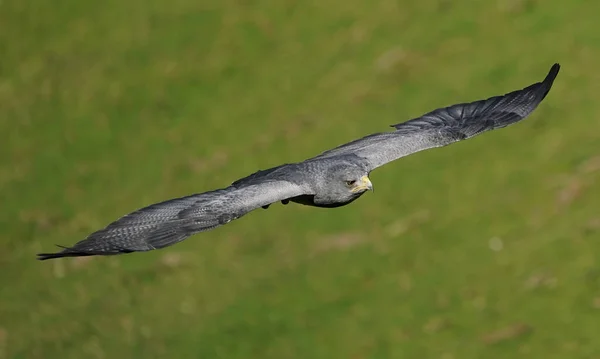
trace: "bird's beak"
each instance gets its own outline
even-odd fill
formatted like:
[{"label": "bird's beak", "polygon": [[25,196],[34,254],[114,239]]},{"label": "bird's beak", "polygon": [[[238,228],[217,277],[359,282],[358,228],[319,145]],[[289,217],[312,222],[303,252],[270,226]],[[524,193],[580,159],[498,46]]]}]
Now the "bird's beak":
[{"label": "bird's beak", "polygon": [[356,187],[353,188],[352,191],[354,193],[362,191],[371,190],[373,190],[373,186],[370,180],[367,175],[364,175],[360,180]]}]

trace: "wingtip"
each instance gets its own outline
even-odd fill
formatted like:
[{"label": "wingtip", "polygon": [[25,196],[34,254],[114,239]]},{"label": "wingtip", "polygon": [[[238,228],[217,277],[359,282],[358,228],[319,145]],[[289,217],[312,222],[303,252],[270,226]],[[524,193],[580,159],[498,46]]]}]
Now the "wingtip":
[{"label": "wingtip", "polygon": [[36,259],[41,261],[51,259],[69,257],[88,256],[97,254],[95,253],[89,253],[77,251],[72,248],[56,244],[56,246],[62,249],[61,251],[52,253],[38,253]]},{"label": "wingtip", "polygon": [[67,247],[59,245],[56,245],[57,247],[62,248],[62,251],[51,253],[38,253],[36,259],[41,261],[51,259],[70,257],[98,256],[109,256],[125,254],[136,252],[135,250],[128,249],[119,247],[115,247],[115,249],[110,251],[102,250],[104,251],[94,250],[81,250],[76,247]]},{"label": "wingtip", "polygon": [[69,255],[68,252],[68,247],[56,244],[55,244],[57,247],[63,249],[59,252],[49,253],[38,253],[36,259],[41,261],[51,259],[65,257]]},{"label": "wingtip", "polygon": [[51,259],[63,258],[70,257],[75,257],[92,256],[101,255],[98,253],[76,252],[64,251],[60,251],[62,252],[50,253],[41,253],[37,254],[37,258],[36,259],[41,261]]},{"label": "wingtip", "polygon": [[550,69],[544,81],[545,82],[553,82],[559,72],[561,67],[559,63],[554,63]]},{"label": "wingtip", "polygon": [[59,258],[66,256],[60,253],[40,253],[38,254],[36,259],[42,261],[50,259]]},{"label": "wingtip", "polygon": [[548,73],[542,82],[540,82],[531,86],[536,86],[538,90],[541,94],[540,101],[546,97],[553,85],[554,81],[557,76],[559,72],[561,67],[559,63],[554,63],[551,67]]}]

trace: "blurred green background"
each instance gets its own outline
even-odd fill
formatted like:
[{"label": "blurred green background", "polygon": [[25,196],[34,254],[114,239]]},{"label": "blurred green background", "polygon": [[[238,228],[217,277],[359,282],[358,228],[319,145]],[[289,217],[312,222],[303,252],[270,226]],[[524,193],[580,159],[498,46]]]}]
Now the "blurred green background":
[{"label": "blurred green background", "polygon": [[[124,0],[0,1],[0,269],[0,358],[544,358],[600,358],[600,72],[600,1],[566,1],[330,0],[326,2],[285,0]],[[332,147],[443,106],[503,94],[541,80],[555,61],[563,66],[548,97],[527,121],[447,147],[414,154],[371,173],[376,191],[343,208],[329,210],[278,204],[163,250],[143,254],[37,262],[35,253],[55,250],[54,244],[70,245],[122,215],[157,201],[222,187],[247,174],[285,162],[300,161]]]}]

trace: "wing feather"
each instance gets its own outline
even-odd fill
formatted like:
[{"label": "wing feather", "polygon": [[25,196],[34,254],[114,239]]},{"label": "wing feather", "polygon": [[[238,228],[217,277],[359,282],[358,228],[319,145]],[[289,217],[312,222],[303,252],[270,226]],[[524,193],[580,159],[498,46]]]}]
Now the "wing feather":
[{"label": "wing feather", "polygon": [[72,247],[66,247],[59,253],[43,253],[38,255],[40,260],[63,257],[98,255],[111,255],[141,251],[147,251],[166,247],[179,242],[196,233],[207,231],[228,223],[243,216],[253,210],[288,198],[311,193],[307,186],[279,179],[275,180],[264,179],[242,187],[231,186],[224,189],[173,199],[143,208],[124,216],[102,229],[91,234],[85,239],[77,243]]},{"label": "wing feather", "polygon": [[431,148],[440,147],[475,136],[484,132],[508,126],[524,119],[533,112],[546,96],[551,88],[560,68],[560,64],[554,64],[544,80],[519,90],[482,100],[468,103],[462,103],[434,110],[417,118],[394,125],[395,131],[391,132],[373,134],[337,147],[321,154],[316,158],[352,154],[365,158],[369,162],[370,168],[374,169],[387,163],[410,154]]}]

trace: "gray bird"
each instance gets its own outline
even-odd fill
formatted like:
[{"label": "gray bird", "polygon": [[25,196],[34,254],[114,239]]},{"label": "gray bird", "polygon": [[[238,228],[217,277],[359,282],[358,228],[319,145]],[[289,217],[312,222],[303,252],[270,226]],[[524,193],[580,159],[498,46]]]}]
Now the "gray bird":
[{"label": "gray bird", "polygon": [[290,202],[316,207],[333,208],[348,205],[373,187],[369,177],[371,171],[387,163],[419,151],[443,146],[472,137],[487,131],[505,127],[520,121],[530,115],[547,95],[560,69],[560,64],[554,64],[543,81],[504,95],[469,103],[463,103],[435,110],[417,118],[393,126],[394,131],[373,134],[337,147],[302,162],[285,164],[257,172],[236,181],[226,188],[169,200],[146,207],[126,215],[92,234],[72,247],[64,247],[59,253],[38,253],[38,259],[43,260],[54,258],[99,255],[111,255],[154,250],[172,245],[200,232],[208,231],[237,219],[258,208],[266,208],[277,201],[286,204]]}]

